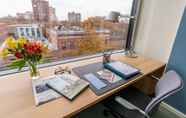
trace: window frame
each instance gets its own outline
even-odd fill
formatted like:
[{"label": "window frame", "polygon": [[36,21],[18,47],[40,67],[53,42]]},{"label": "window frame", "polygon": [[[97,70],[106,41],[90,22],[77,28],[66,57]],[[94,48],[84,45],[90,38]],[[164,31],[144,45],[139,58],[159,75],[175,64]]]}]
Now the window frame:
[{"label": "window frame", "polygon": [[[84,55],[76,57],[69,59],[65,59],[61,61],[55,61],[48,63],[40,64],[37,66],[39,69],[42,68],[50,67],[59,65],[73,62],[78,61],[90,59],[100,57],[104,54],[102,53],[98,53],[96,54],[88,55]],[[20,71],[17,70],[19,69],[11,69],[0,71],[0,76],[6,76],[6,75],[18,73],[27,71],[30,69],[27,67],[22,67],[24,68]],[[115,50],[111,53],[114,54],[118,53],[125,54],[125,50]]]},{"label": "window frame", "polygon": [[128,50],[132,50],[130,49],[133,48],[134,44],[134,37],[136,33],[136,27],[138,23],[138,21],[140,10],[141,4],[141,0],[133,0],[131,13],[130,16],[134,16],[136,18],[134,19],[130,19],[129,21],[129,25],[127,37],[127,41],[125,47],[126,51]]}]

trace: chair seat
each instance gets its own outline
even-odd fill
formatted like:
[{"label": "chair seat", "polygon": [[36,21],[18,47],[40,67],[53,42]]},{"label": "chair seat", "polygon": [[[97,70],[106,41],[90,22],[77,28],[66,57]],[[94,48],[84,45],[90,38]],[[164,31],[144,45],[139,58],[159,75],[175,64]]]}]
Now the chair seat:
[{"label": "chair seat", "polygon": [[103,105],[111,111],[116,113],[123,117],[136,118],[144,118],[144,116],[140,113],[137,111],[132,110],[128,110],[128,109],[122,106],[122,105],[115,101],[115,96],[119,96],[125,99],[134,105],[138,107],[143,110],[145,109],[148,104],[151,100],[153,98],[151,98],[143,93],[137,89],[133,87],[129,87],[127,88],[126,88],[122,91],[120,92],[108,99],[103,102]]}]

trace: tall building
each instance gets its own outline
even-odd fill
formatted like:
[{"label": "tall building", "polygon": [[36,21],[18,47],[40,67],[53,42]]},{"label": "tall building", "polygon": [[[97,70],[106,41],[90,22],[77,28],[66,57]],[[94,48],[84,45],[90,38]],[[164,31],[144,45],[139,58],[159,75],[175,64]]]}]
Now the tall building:
[{"label": "tall building", "polygon": [[57,21],[56,11],[55,8],[51,7],[49,7],[49,21],[52,23],[58,22]]},{"label": "tall building", "polygon": [[70,12],[68,14],[68,20],[71,25],[80,25],[81,19],[81,14],[80,13]]},{"label": "tall building", "polygon": [[49,20],[49,2],[45,0],[32,0],[32,5],[33,9],[34,19],[36,22],[48,22]]}]

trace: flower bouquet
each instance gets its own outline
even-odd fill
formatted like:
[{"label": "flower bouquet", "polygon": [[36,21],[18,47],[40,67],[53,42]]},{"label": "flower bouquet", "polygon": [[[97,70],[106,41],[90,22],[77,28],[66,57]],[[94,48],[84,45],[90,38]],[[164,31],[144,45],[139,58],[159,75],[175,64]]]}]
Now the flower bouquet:
[{"label": "flower bouquet", "polygon": [[37,77],[39,77],[39,72],[37,68],[37,63],[38,65],[43,57],[43,54],[47,52],[48,47],[41,42],[39,41],[30,41],[22,37],[22,38],[17,39],[17,40],[12,37],[8,37],[3,44],[0,49],[0,56],[2,57],[6,57],[12,55],[16,57],[16,58],[9,66],[12,68],[18,68],[20,70],[25,66],[27,65],[28,66],[30,70],[30,74],[32,78]]}]

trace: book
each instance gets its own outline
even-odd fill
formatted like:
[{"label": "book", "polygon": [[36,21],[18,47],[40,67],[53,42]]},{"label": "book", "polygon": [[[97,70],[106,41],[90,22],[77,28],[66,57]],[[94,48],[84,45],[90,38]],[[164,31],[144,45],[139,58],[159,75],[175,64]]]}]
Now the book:
[{"label": "book", "polygon": [[104,69],[97,72],[97,73],[100,77],[102,79],[106,80],[110,83],[115,83],[121,80],[122,80],[122,78],[114,73],[107,69]]},{"label": "book", "polygon": [[96,88],[97,90],[98,88],[98,90],[103,88],[107,86],[108,85],[99,79],[101,78],[98,78],[95,74],[91,73],[87,73],[89,74],[85,74],[84,76],[86,80],[90,82],[90,84]]},{"label": "book", "polygon": [[104,64],[104,67],[109,70],[113,72],[118,75],[124,79],[127,79],[140,73],[140,70],[128,64],[118,61],[114,61],[112,62],[111,62]]},{"label": "book", "polygon": [[35,101],[35,105],[38,106],[40,105],[56,99],[60,97],[61,97],[61,95],[50,88],[45,84],[50,80],[55,78],[55,76],[51,76],[49,77],[38,79],[32,80],[32,87]]},{"label": "book", "polygon": [[74,75],[68,74],[65,73],[65,74],[58,75],[57,74],[55,79],[52,79],[47,82],[47,86],[52,89],[59,93],[60,94],[64,96],[70,100],[72,100],[86,88],[87,88],[89,84],[88,82],[84,80],[79,78],[79,77]]}]

